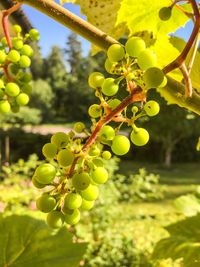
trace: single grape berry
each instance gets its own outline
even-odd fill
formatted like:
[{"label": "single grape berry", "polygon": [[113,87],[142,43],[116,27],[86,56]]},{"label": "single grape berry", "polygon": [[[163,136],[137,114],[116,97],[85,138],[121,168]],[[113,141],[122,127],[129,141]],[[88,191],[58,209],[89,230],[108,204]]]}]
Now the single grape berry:
[{"label": "single grape berry", "polygon": [[113,73],[113,70],[115,66],[115,63],[112,62],[107,58],[105,62],[104,66],[107,72],[111,74]]},{"label": "single grape berry", "polygon": [[49,159],[53,159],[56,155],[57,153],[57,149],[56,145],[51,143],[48,143],[44,145],[42,149],[42,152],[45,157]]},{"label": "single grape berry", "polygon": [[90,106],[88,110],[89,115],[93,118],[97,118],[101,116],[101,112],[102,112],[101,106],[97,104],[94,104]]},{"label": "single grape berry", "polygon": [[146,46],[145,42],[139,37],[132,37],[129,39],[128,40],[125,45],[126,52],[127,52],[129,56],[134,57],[138,57],[139,54],[144,50],[145,50]]},{"label": "single grape berry", "polygon": [[88,79],[88,83],[90,87],[95,89],[101,87],[103,83],[105,78],[104,79],[104,75],[99,72],[95,72],[91,73]]},{"label": "single grape berry", "polygon": [[0,113],[8,113],[9,112],[11,108],[10,103],[6,100],[1,100],[0,103]]},{"label": "single grape berry", "polygon": [[12,41],[12,45],[16,50],[20,50],[23,46],[23,41],[21,39],[17,38],[13,38]]},{"label": "single grape berry", "polygon": [[22,91],[27,94],[31,94],[32,92],[32,86],[29,84],[24,84],[21,88]]},{"label": "single grape berry", "polygon": [[134,127],[133,131],[131,133],[130,138],[133,144],[137,145],[138,146],[143,146],[147,144],[149,140],[149,134],[147,130],[143,128],[140,128]]},{"label": "single grape berry", "polygon": [[82,203],[80,209],[83,210],[91,210],[93,207],[95,202],[93,201],[88,201],[84,199],[82,199]]},{"label": "single grape berry", "polygon": [[41,211],[45,213],[48,213],[53,210],[56,206],[56,202],[55,198],[47,194],[43,194],[43,195],[39,197],[36,201],[36,207]]},{"label": "single grape berry", "polygon": [[8,60],[14,63],[16,63],[20,60],[20,56],[19,52],[13,49],[8,53],[7,58]]},{"label": "single grape berry", "polygon": [[64,199],[64,207],[66,207],[71,210],[76,209],[77,209],[81,206],[82,202],[82,198],[79,194],[75,193],[70,193],[66,195]]},{"label": "single grape berry", "polygon": [[16,98],[16,101],[19,106],[24,106],[28,104],[29,100],[29,96],[28,95],[24,93],[20,93]]},{"label": "single grape berry", "polygon": [[147,70],[147,69],[155,66],[157,62],[157,58],[155,53],[151,50],[150,49],[146,49],[142,51],[138,56],[138,62],[137,62],[139,66],[142,70]]},{"label": "single grape berry", "polygon": [[164,74],[162,70],[156,67],[150,67],[152,68],[148,68],[145,72],[143,78],[147,89],[156,88],[163,84],[164,78]]},{"label": "single grape berry", "polygon": [[40,35],[38,31],[39,30],[33,29],[32,28],[29,32],[30,38],[34,41],[38,41],[40,39]]},{"label": "single grape berry", "polygon": [[102,154],[102,158],[106,160],[109,160],[111,157],[112,156],[110,152],[108,151],[104,151]]},{"label": "single grape berry", "polygon": [[39,183],[44,184],[50,184],[54,179],[56,175],[56,170],[54,166],[48,163],[43,163],[37,167],[35,171],[35,175],[34,173],[35,178]]},{"label": "single grape berry", "polygon": [[114,81],[116,80],[112,78],[109,78],[105,79],[105,80],[102,86],[102,92],[107,96],[112,96],[116,94],[118,92],[119,88],[118,84]]},{"label": "single grape berry", "polygon": [[74,159],[74,153],[72,152],[68,149],[64,149],[60,151],[59,152],[57,156],[57,158],[58,164],[62,167],[66,167],[72,164],[72,163]]},{"label": "single grape berry", "polygon": [[133,113],[134,114],[136,114],[139,110],[137,106],[133,106],[131,110]]},{"label": "single grape berry", "polygon": [[16,97],[18,94],[19,96],[20,90],[19,86],[15,83],[11,82],[10,82],[6,84],[5,90],[6,94],[10,95],[8,96]]},{"label": "single grape berry", "polygon": [[121,102],[119,99],[115,98],[116,99],[111,99],[106,103],[108,103],[108,107],[112,109],[112,110],[116,108]]},{"label": "single grape berry", "polygon": [[85,129],[86,128],[84,123],[80,122],[76,122],[78,123],[75,123],[73,129],[74,127],[74,131],[78,133],[82,133]]},{"label": "single grape berry", "polygon": [[0,62],[1,64],[5,62],[6,58],[6,53],[4,51],[0,50]]},{"label": "single grape berry", "polygon": [[170,7],[164,7],[160,9],[159,12],[159,18],[164,21],[165,21],[169,20],[172,14],[172,8]]},{"label": "single grape berry", "polygon": [[84,199],[89,201],[93,201],[97,199],[99,195],[99,188],[95,185],[90,184],[85,190],[81,191],[81,195]]},{"label": "single grape berry", "polygon": [[72,179],[72,183],[75,189],[78,190],[83,190],[87,188],[89,186],[90,182],[90,177],[88,173],[84,172],[80,173],[78,173],[73,176]]},{"label": "single grape berry", "polygon": [[113,152],[117,155],[124,155],[129,152],[130,147],[130,143],[129,139],[125,136],[121,135],[116,135],[118,136],[115,136],[112,142],[112,144],[111,148]]},{"label": "single grape berry", "polygon": [[40,189],[45,187],[46,185],[39,183],[36,179],[34,175],[32,178],[32,183],[36,188]]},{"label": "single grape berry", "polygon": [[107,53],[108,59],[112,62],[117,62],[121,60],[125,57],[125,51],[123,46],[119,44],[115,44],[111,45],[108,49]]},{"label": "single grape berry", "polygon": [[59,148],[62,148],[66,146],[69,142],[69,136],[66,134],[62,132],[58,132],[54,134],[51,138],[51,143],[56,145],[58,149]]},{"label": "single grape berry", "polygon": [[108,179],[108,173],[106,169],[102,167],[97,167],[93,172],[92,170],[91,177],[95,183],[100,184],[104,184]]},{"label": "single grape berry", "polygon": [[21,68],[26,68],[30,67],[31,63],[31,61],[29,57],[25,55],[23,55],[20,57],[19,64]]},{"label": "single grape berry", "polygon": [[70,225],[74,225],[78,223],[80,220],[80,211],[77,209],[75,209],[72,214],[66,214],[65,217],[65,222]]},{"label": "single grape berry", "polygon": [[22,31],[22,30],[21,26],[16,24],[16,25],[13,26],[13,29],[16,34],[23,32]]},{"label": "single grape berry", "polygon": [[115,136],[115,130],[111,127],[112,126],[106,125],[100,130],[99,134],[100,138],[104,140],[113,140],[113,139]]},{"label": "single grape berry", "polygon": [[33,49],[31,48],[32,47],[26,44],[24,44],[20,51],[21,54],[26,56],[31,57],[33,54]]},{"label": "single grape berry", "polygon": [[92,145],[89,150],[89,155],[92,156],[99,156],[101,152],[100,148],[96,145]]},{"label": "single grape berry", "polygon": [[64,216],[60,211],[53,210],[53,212],[52,210],[49,214],[48,212],[47,219],[47,223],[49,227],[54,228],[59,228],[63,226],[65,217]]},{"label": "single grape berry", "polygon": [[93,162],[93,164],[97,167],[104,167],[104,163],[102,159],[100,158],[94,158],[92,162]]},{"label": "single grape berry", "polygon": [[155,101],[151,100],[149,101],[144,105],[144,109],[147,115],[150,116],[155,116],[159,113],[160,109],[160,107],[158,103]]}]

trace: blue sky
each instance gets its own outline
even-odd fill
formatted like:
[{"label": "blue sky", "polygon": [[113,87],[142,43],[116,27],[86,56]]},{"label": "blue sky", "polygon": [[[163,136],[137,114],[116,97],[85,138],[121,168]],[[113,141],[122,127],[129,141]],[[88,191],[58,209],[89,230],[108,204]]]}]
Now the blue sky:
[{"label": "blue sky", "polygon": [[[57,45],[61,47],[65,47],[65,42],[66,44],[67,37],[70,33],[70,30],[60,24],[56,22],[52,19],[33,8],[29,6],[25,5],[24,4],[23,8],[26,14],[34,27],[38,29],[41,35],[40,45],[42,53],[45,57],[46,56],[50,53],[52,45]],[[185,28],[182,28],[177,31],[177,34],[182,37],[182,38],[187,39],[190,33],[192,28],[192,23],[188,23]],[[80,9],[78,5],[70,4],[66,4],[65,7],[67,8],[72,12],[84,18],[80,13]],[[90,47],[90,43],[84,39],[80,37],[80,40],[82,44],[83,54],[87,55],[88,52]]]}]

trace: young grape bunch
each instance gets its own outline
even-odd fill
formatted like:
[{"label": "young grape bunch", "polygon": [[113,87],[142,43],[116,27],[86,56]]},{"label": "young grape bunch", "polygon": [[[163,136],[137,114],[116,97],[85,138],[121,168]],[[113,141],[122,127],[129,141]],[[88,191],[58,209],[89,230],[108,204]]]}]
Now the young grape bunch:
[{"label": "young grape bunch", "polygon": [[[149,141],[149,134],[147,130],[141,127],[136,127],[136,121],[143,116],[154,117],[160,112],[160,105],[154,100],[150,100],[146,102],[146,95],[151,88],[164,87],[167,83],[167,79],[162,71],[157,64],[157,58],[155,54],[151,49],[147,47],[143,39],[134,36],[129,39],[124,46],[120,44],[113,44],[108,48],[105,68],[112,76],[107,76],[97,71],[90,74],[88,78],[88,82],[99,102],[93,104],[88,107],[88,111],[91,121],[91,126],[89,130],[84,122],[76,122],[72,130],[68,134],[61,132],[56,133],[52,136],[50,141],[43,146],[42,151],[45,158],[45,162],[38,166],[33,176],[32,181],[34,186],[41,190],[45,189],[45,192],[37,199],[36,204],[38,209],[47,214],[47,224],[53,228],[57,228],[62,227],[65,223],[71,227],[80,221],[82,212],[91,210],[95,205],[100,193],[100,187],[110,181],[110,175],[104,164],[111,159],[113,153],[117,156],[123,156],[131,152],[131,143],[136,146],[140,147],[146,145]],[[138,87],[143,97],[137,101],[139,103],[133,103],[135,89],[137,94]],[[18,97],[22,94],[17,95],[18,88],[7,88],[8,93]],[[130,135],[119,130],[126,123],[130,130]],[[8,108],[6,103],[2,103],[3,108]],[[125,100],[121,99],[121,95],[126,95]],[[127,107],[128,104],[134,105],[131,108]]]},{"label": "young grape bunch", "polygon": [[13,29],[14,29],[16,36],[11,37],[11,43],[12,47],[8,47],[7,41],[5,37],[2,38],[0,42],[0,61],[1,65],[0,88],[0,113],[3,114],[9,113],[11,111],[15,113],[19,111],[21,107],[27,105],[29,102],[29,96],[32,92],[31,75],[28,71],[30,67],[31,63],[31,58],[33,55],[33,50],[29,44],[25,43],[31,41],[38,41],[40,37],[39,32],[35,29],[31,29],[29,33],[27,33],[25,37],[22,34],[22,28],[18,25],[14,25]]}]

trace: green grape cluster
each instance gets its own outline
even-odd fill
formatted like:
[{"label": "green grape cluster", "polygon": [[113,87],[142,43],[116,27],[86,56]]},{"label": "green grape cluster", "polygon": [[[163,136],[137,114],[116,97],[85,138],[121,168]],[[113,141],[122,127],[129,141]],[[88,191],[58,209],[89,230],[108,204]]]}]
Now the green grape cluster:
[{"label": "green grape cluster", "polygon": [[[80,212],[83,211],[92,209],[99,194],[99,186],[105,183],[109,177],[107,170],[105,169],[103,159],[110,159],[112,154],[108,151],[102,151],[102,146],[99,144],[93,144],[86,155],[81,152],[83,148],[82,138],[74,138],[76,133],[81,134],[85,129],[85,125],[81,122],[79,122],[74,125],[74,130],[67,134],[60,132],[57,133],[52,136],[50,142],[44,145],[42,149],[42,152],[47,161],[38,166],[33,176],[32,181],[33,185],[39,189],[46,188],[45,192],[36,201],[36,205],[39,210],[47,214],[47,222],[50,227],[55,228],[61,227],[65,223],[69,225],[75,225],[80,219]],[[74,172],[69,175],[71,167],[77,160],[77,162]]]},{"label": "green grape cluster", "polygon": [[31,29],[23,38],[22,33],[22,28],[18,25],[14,25],[14,32],[17,35],[11,38],[11,43],[12,47],[9,49],[7,41],[5,37],[2,38],[0,42],[0,113],[7,113],[11,111],[15,113],[19,111],[21,106],[27,105],[29,101],[29,96],[32,91],[31,79],[32,79],[31,75],[28,71],[31,64],[31,58],[33,54],[33,50],[30,45],[27,44],[28,41],[38,41],[40,37],[39,32],[35,29]]},{"label": "green grape cluster", "polygon": [[[65,223],[69,225],[73,225],[79,222],[82,211],[91,209],[99,195],[99,186],[106,183],[109,178],[109,174],[105,167],[105,161],[109,160],[113,154],[120,156],[127,154],[130,150],[131,146],[131,142],[136,146],[143,146],[147,144],[149,140],[149,134],[147,130],[136,125],[136,121],[143,116],[150,117],[156,116],[160,110],[159,104],[154,100],[150,100],[136,105],[130,102],[129,110],[123,107],[124,102],[120,98],[120,93],[117,93],[125,87],[120,84],[126,85],[126,93],[128,97],[132,92],[129,87],[129,83],[133,84],[134,88],[139,87],[145,96],[151,88],[161,87],[166,85],[167,80],[162,71],[157,65],[157,59],[155,53],[147,47],[145,43],[140,37],[131,37],[124,46],[117,44],[110,46],[107,52],[107,58],[105,64],[105,69],[113,76],[105,77],[102,73],[94,72],[89,76],[88,81],[89,86],[93,89],[99,102],[91,105],[88,110],[92,123],[90,131],[88,130],[83,122],[76,122],[72,131],[67,134],[60,132],[53,135],[50,142],[44,145],[42,149],[46,162],[41,164],[35,171],[32,181],[37,188],[46,188],[45,192],[42,194],[36,202],[38,209],[43,212],[48,213],[47,220],[48,225],[54,228],[60,227]],[[125,122],[131,129],[129,137],[123,134],[119,131]],[[107,125],[107,122],[114,120],[112,125]]]}]

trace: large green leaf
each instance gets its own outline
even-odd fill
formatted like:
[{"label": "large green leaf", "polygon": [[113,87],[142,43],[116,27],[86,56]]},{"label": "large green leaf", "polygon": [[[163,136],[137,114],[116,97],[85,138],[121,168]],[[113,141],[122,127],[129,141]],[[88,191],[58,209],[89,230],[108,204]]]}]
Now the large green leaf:
[{"label": "large green leaf", "polygon": [[166,228],[170,234],[170,237],[159,241],[154,250],[153,257],[155,259],[165,259],[170,258],[174,259],[184,258],[184,267],[200,267],[200,215],[196,216],[178,222],[174,224],[167,227]]},{"label": "large green leaf", "polygon": [[78,267],[86,248],[86,243],[76,244],[72,243],[72,235],[68,232],[66,228],[63,228],[58,231],[52,231],[44,222],[25,215],[23,216],[14,215],[3,218],[0,218],[0,266],[3,267]]},{"label": "large green leaf", "polygon": [[[172,14],[171,18],[167,21],[161,21],[158,15],[159,14],[159,10],[163,7],[171,5],[171,0],[164,0],[160,1],[156,0],[122,0],[121,7],[118,13],[118,17],[117,22],[118,24],[125,23],[132,34],[143,31],[147,30],[151,31],[156,34],[158,33],[165,34],[175,32],[178,28],[183,27],[185,23],[190,19],[177,8],[175,6],[172,10]],[[190,7],[186,5],[187,9]]]}]

